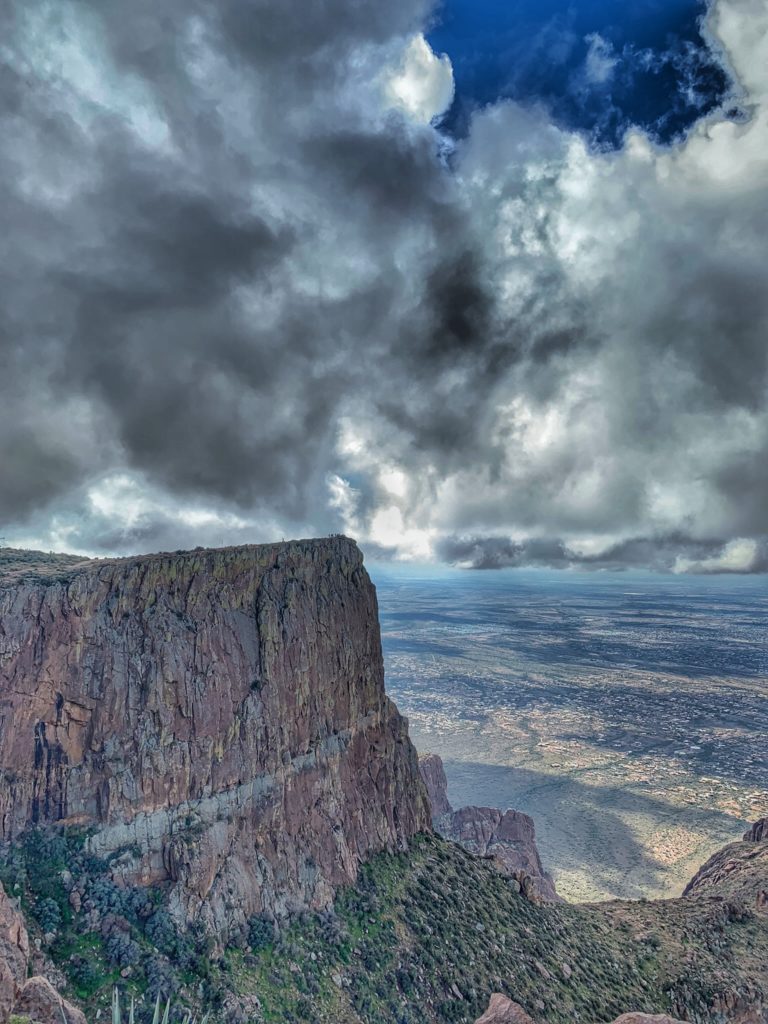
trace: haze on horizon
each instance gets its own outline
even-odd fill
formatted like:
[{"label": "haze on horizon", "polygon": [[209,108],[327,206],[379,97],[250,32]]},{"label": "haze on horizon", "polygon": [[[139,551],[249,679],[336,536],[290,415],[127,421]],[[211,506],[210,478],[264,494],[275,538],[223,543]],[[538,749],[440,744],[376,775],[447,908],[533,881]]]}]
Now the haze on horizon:
[{"label": "haze on horizon", "polygon": [[2,230],[0,533],[7,544],[100,555],[345,532],[357,537],[368,556],[487,568],[518,566],[657,569],[679,573],[764,573],[768,568],[768,345],[768,4],[763,0],[713,0],[707,8],[685,0],[638,18],[605,1],[569,11],[566,4],[479,4],[357,0],[232,0],[133,4],[130,19],[116,0],[11,0],[0,13]]}]

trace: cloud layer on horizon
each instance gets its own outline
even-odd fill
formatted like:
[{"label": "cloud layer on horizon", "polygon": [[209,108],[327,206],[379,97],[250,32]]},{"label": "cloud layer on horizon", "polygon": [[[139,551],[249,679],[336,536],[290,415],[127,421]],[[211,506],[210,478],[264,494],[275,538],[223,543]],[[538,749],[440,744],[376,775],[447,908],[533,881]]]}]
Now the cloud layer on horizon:
[{"label": "cloud layer on horizon", "polygon": [[614,153],[592,152],[581,137],[553,126],[544,110],[502,102],[475,114],[468,138],[453,144],[430,119],[449,106],[453,92],[450,65],[423,42],[431,4],[281,0],[153,5],[141,0],[129,22],[116,2],[18,0],[1,14],[3,216],[0,363],[2,368],[0,529],[14,543],[105,553],[348,531],[377,553],[474,565],[641,566],[686,572],[765,572],[768,498],[768,268],[763,254],[768,230],[768,10],[762,0],[716,0],[707,27],[740,87],[746,119],[730,120],[721,111],[699,122],[683,143],[661,149],[636,132]]}]

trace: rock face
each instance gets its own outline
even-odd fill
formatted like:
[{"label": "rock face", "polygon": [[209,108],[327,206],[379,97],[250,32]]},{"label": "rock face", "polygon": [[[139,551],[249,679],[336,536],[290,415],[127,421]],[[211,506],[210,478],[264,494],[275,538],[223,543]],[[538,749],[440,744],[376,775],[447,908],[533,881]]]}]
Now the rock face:
[{"label": "rock face", "polygon": [[[533,820],[524,813],[514,810],[501,811],[494,808],[468,806],[453,812],[446,823],[446,834],[477,856],[492,857],[502,871],[519,881],[523,894],[534,902],[559,900],[552,879],[544,870],[535,842],[535,829]],[[444,819],[440,818],[437,830],[442,830]]]},{"label": "rock face", "polygon": [[754,823],[741,842],[731,844],[716,852],[700,869],[684,890],[683,896],[703,897],[718,897],[737,901],[762,913],[768,913],[768,818]]},{"label": "rock face", "polygon": [[55,822],[96,827],[90,846],[101,855],[124,849],[118,868],[133,883],[173,882],[172,906],[179,921],[195,920],[220,935],[261,910],[279,915],[301,906],[326,906],[337,886],[354,880],[360,861],[377,851],[401,849],[413,833],[430,828],[428,802],[404,719],[385,694],[376,596],[354,541],[337,538],[74,564],[49,575],[0,574],[0,767],[7,784],[0,788],[0,840],[11,840],[29,825]]},{"label": "rock face", "polygon": [[47,979],[39,976],[27,978],[30,948],[28,935],[21,915],[0,885],[0,1024],[6,1024],[11,1014],[22,1015],[42,1024],[62,1024],[62,1019],[69,1024],[86,1024],[84,1015],[59,995]]},{"label": "rock face", "polygon": [[4,1024],[13,1009],[18,994],[26,978],[29,955],[29,941],[26,929],[22,918],[0,884],[0,1024]]},{"label": "rock face", "polygon": [[33,1022],[40,1024],[73,1024],[86,1024],[86,1018],[82,1011],[61,997],[47,979],[41,976],[33,976],[26,981],[19,994],[14,1009],[14,1014],[27,1017]]},{"label": "rock face", "polygon": [[521,812],[509,809],[503,812],[495,808],[469,806],[453,811],[447,796],[447,780],[441,758],[435,754],[425,754],[418,761],[430,800],[434,826],[439,833],[458,843],[477,856],[493,858],[500,870],[517,881],[524,895],[534,902],[559,901],[552,879],[544,870],[535,841],[535,826],[532,818]]},{"label": "rock face", "polygon": [[429,799],[432,817],[436,819],[446,814],[452,813],[453,809],[448,799],[447,792],[447,779],[442,760],[437,754],[428,753],[419,757],[419,766],[422,778],[425,784]]}]

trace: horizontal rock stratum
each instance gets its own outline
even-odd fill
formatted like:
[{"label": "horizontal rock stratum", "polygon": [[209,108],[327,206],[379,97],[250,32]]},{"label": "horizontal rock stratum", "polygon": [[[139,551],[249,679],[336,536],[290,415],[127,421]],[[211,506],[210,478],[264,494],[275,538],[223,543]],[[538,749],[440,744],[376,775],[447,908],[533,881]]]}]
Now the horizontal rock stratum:
[{"label": "horizontal rock stratum", "polygon": [[385,694],[376,595],[355,542],[343,537],[156,555],[119,560],[51,563],[3,551],[0,580],[0,837],[7,842],[30,825],[56,823],[93,827],[92,848],[101,855],[125,850],[116,866],[129,881],[173,883],[173,912],[181,922],[194,920],[221,934],[261,910],[273,914],[329,904],[335,888],[354,879],[360,862],[376,851],[402,849],[411,835],[430,827],[430,811],[405,721]]}]

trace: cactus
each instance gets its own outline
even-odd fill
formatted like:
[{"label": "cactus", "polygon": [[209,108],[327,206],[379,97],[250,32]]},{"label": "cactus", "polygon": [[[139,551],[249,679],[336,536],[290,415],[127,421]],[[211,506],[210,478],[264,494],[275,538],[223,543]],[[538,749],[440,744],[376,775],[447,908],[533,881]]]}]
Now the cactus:
[{"label": "cactus", "polygon": [[[152,1020],[152,1024],[169,1024],[171,1005],[171,999],[167,1000],[161,1015],[161,999],[158,993],[155,1004]],[[123,1024],[121,1004],[118,990],[115,986],[112,997],[112,1024]],[[126,1024],[135,1024],[135,998],[131,997]],[[198,1024],[195,1018],[188,1010],[183,1019],[182,1024]],[[207,1024],[209,1016],[207,1012],[201,1019],[199,1024]]]}]

